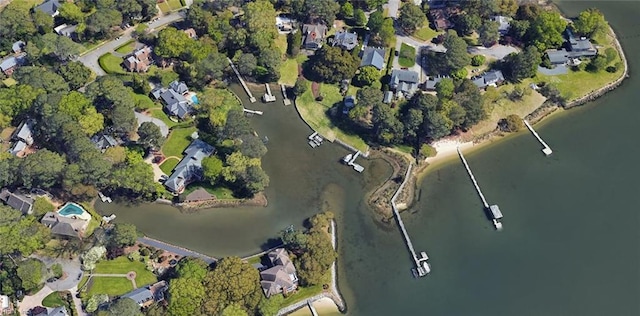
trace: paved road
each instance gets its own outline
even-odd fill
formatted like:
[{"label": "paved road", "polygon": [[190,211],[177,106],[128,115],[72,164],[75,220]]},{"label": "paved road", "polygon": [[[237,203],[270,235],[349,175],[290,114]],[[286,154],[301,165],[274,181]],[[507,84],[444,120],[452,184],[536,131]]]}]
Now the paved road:
[{"label": "paved road", "polygon": [[76,286],[80,282],[78,275],[82,273],[81,266],[79,259],[72,260],[60,258],[54,258],[38,256],[32,256],[40,260],[49,268],[54,264],[58,263],[62,265],[63,271],[67,278],[57,280],[56,282],[46,283],[48,287],[55,291],[63,291],[68,290]]},{"label": "paved road", "polygon": [[160,130],[162,135],[166,138],[168,136],[169,132],[169,127],[161,120],[138,112],[134,112],[136,118],[138,123],[138,128],[142,123],[147,122],[151,122],[159,127]]},{"label": "paved road", "polygon": [[[114,50],[128,41],[132,39],[131,35],[134,30],[134,26],[124,31],[120,38],[106,43],[90,52],[78,58],[78,60],[93,71],[99,76],[107,75],[106,74],[99,65],[98,60],[99,57]],[[174,22],[185,18],[185,12],[175,12],[170,14],[160,17],[156,21],[149,23],[149,30],[151,30]]]},{"label": "paved road", "polygon": [[145,244],[156,248],[161,249],[183,256],[194,257],[202,259],[207,263],[210,264],[216,261],[217,259],[183,248],[176,246],[171,245],[157,240],[145,237],[140,237],[137,241],[143,244]]},{"label": "paved road", "polygon": [[386,8],[388,9],[388,16],[393,18],[397,18],[398,12],[400,5],[401,0],[389,0]]},{"label": "paved road", "polygon": [[[410,70],[418,72],[420,75],[419,79],[421,82],[427,79],[426,66],[423,65],[423,61],[421,57],[421,53],[422,49],[427,49],[433,51],[446,52],[446,48],[441,45],[436,45],[432,43],[419,40],[415,38],[409,36],[404,33],[400,28],[396,28],[396,51],[399,52],[402,44],[403,43],[416,48],[416,62],[414,66],[409,69]],[[401,68],[398,62],[398,58],[396,57],[393,62],[393,67],[398,69]]]},{"label": "paved road", "polygon": [[467,48],[470,54],[480,54],[491,58],[500,60],[510,54],[519,51],[515,47],[498,44],[488,48],[481,46],[475,46]]},{"label": "paved road", "polygon": [[29,296],[25,296],[19,304],[18,308],[20,315],[28,315],[29,310],[37,306],[41,306],[41,302],[45,297],[54,292],[52,289],[45,285],[41,290],[33,295]]}]

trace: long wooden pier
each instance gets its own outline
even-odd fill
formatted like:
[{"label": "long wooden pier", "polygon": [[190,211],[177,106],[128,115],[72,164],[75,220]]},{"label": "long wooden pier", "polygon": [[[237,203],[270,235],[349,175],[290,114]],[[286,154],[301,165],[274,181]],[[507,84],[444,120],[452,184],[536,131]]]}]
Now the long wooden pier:
[{"label": "long wooden pier", "polygon": [[247,94],[248,94],[250,102],[252,103],[256,102],[256,99],[252,94],[245,82],[242,78],[240,74],[230,58],[227,58],[228,61],[232,69],[238,78],[242,86]]},{"label": "long wooden pier", "polygon": [[291,103],[292,102],[288,99],[286,91],[286,88],[284,84],[281,84],[281,90],[282,92],[284,105],[290,105]]},{"label": "long wooden pier", "polygon": [[502,215],[498,206],[499,205],[492,205],[490,206],[482,192],[477,181],[476,180],[462,152],[458,146],[457,151],[462,162],[476,190],[482,201],[485,210],[490,212],[491,218],[492,216],[492,221],[494,225],[497,230],[502,230],[502,224],[500,221]]},{"label": "long wooden pier", "polygon": [[244,108],[243,107],[243,111],[246,113],[261,115],[263,115],[263,112],[262,111],[252,110]]},{"label": "long wooden pier", "polygon": [[537,139],[543,146],[542,152],[547,156],[548,156],[553,153],[551,149],[547,144],[538,134],[529,123],[528,121],[523,119],[523,121],[526,126],[530,131]]},{"label": "long wooden pier", "polygon": [[395,201],[399,194],[401,192],[407,181],[412,168],[412,163],[410,163],[407,170],[404,181],[402,183],[391,199],[391,204],[393,212],[403,235],[405,242],[413,260],[416,267],[413,269],[415,277],[421,277],[425,276],[430,272],[430,268],[427,262],[426,262],[428,258],[425,252],[421,252],[421,257],[418,257],[403,222],[396,205]]}]

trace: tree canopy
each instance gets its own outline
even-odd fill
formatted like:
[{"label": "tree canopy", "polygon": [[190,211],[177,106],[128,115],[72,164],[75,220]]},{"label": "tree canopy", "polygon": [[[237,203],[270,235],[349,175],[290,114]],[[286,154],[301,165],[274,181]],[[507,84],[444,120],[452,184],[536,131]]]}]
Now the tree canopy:
[{"label": "tree canopy", "polygon": [[349,52],[344,50],[339,47],[333,47],[325,44],[315,55],[313,58],[310,71],[321,81],[333,83],[345,79],[351,79],[355,74],[358,64],[357,60]]},{"label": "tree canopy", "polygon": [[401,5],[399,12],[398,23],[407,33],[412,34],[419,28],[423,26],[426,21],[426,17],[424,13],[419,6],[416,5],[411,2],[407,2]]},{"label": "tree canopy", "polygon": [[215,315],[221,312],[229,305],[236,304],[246,311],[250,311],[253,315],[263,295],[260,285],[260,277],[258,271],[249,264],[236,257],[227,257],[217,261],[215,269],[207,274],[204,282],[206,291],[206,295],[203,306],[203,313],[210,315]]}]

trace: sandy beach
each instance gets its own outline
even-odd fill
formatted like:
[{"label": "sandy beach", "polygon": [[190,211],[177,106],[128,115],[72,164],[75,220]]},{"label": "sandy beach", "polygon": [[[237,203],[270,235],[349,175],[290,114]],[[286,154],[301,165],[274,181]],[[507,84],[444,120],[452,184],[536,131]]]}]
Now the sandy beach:
[{"label": "sandy beach", "polygon": [[[319,315],[324,316],[343,315],[339,311],[337,307],[330,298],[322,298],[315,301],[312,304],[318,314]],[[288,315],[295,316],[308,316],[312,315],[311,311],[308,307],[304,307]]]},{"label": "sandy beach", "polygon": [[457,155],[457,148],[459,147],[463,150],[473,147],[475,144],[472,142],[463,142],[457,139],[453,138],[449,138],[447,139],[443,139],[435,142],[431,145],[436,149],[437,153],[435,156],[427,158],[425,161],[431,165],[442,161]]}]

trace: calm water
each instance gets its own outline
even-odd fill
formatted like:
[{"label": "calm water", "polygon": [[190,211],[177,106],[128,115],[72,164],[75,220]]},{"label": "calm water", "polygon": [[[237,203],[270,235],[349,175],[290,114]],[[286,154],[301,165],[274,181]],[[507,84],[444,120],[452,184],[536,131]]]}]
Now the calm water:
[{"label": "calm water", "polygon": [[[273,185],[266,191],[271,204],[266,208],[216,209],[188,215],[181,214],[169,207],[153,205],[130,208],[114,205],[106,207],[118,214],[118,220],[131,221],[149,235],[167,240],[217,256],[247,254],[260,248],[263,242],[290,224],[299,224],[305,218],[327,207],[338,214],[340,288],[348,302],[349,315],[640,315],[640,201],[636,198],[640,192],[638,159],[640,148],[635,127],[640,117],[638,79],[631,77],[621,88],[589,105],[560,114],[536,127],[554,150],[552,157],[544,157],[536,140],[528,133],[519,134],[467,156],[488,201],[499,204],[505,216],[505,230],[497,234],[484,216],[481,203],[461,164],[455,160],[431,172],[421,186],[421,200],[403,216],[417,250],[427,250],[431,258],[432,275],[416,281],[410,275],[411,262],[397,228],[380,226],[371,219],[370,212],[361,200],[362,194],[391,173],[389,166],[378,161],[364,163],[367,169],[362,176],[338,164],[337,160],[347,151],[328,144],[312,151],[304,141],[310,130],[299,121],[293,107],[255,104],[251,108],[264,108],[265,116],[253,119],[258,132],[269,137],[269,152],[263,161]],[[640,47],[640,2],[565,2],[561,6],[570,16],[589,6],[597,6],[604,12],[621,38],[633,71],[639,66],[635,53]]]}]

